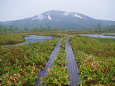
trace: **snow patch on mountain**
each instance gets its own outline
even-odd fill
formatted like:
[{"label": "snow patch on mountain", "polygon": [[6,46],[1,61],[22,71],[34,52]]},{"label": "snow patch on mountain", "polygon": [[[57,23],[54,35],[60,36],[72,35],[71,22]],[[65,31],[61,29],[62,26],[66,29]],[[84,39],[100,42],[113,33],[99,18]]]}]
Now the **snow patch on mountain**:
[{"label": "snow patch on mountain", "polygon": [[35,16],[34,18],[33,16],[32,20],[36,20]]},{"label": "snow patch on mountain", "polygon": [[36,17],[40,20],[44,20],[44,16],[43,15],[39,15]]},{"label": "snow patch on mountain", "polygon": [[49,16],[51,15],[48,15],[48,19],[51,20],[53,19]]},{"label": "snow patch on mountain", "polygon": [[69,15],[71,13],[67,12],[64,12],[63,16],[64,15]]},{"label": "snow patch on mountain", "polygon": [[76,12],[74,15],[74,16],[79,18],[83,18],[80,16],[79,16]]},{"label": "snow patch on mountain", "polygon": [[39,20],[37,19],[42,20],[44,20],[44,16],[42,15],[43,14],[39,15],[35,17],[32,18],[32,20]]}]

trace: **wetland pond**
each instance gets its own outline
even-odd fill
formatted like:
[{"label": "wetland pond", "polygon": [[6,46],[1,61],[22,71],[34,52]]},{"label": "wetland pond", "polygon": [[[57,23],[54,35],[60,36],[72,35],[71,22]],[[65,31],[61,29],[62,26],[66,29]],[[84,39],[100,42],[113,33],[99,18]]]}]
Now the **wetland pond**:
[{"label": "wetland pond", "polygon": [[56,37],[48,36],[42,36],[34,35],[30,35],[24,38],[25,40],[25,42],[16,44],[16,45],[25,44],[34,43],[38,42],[42,42],[46,40],[51,40]]}]

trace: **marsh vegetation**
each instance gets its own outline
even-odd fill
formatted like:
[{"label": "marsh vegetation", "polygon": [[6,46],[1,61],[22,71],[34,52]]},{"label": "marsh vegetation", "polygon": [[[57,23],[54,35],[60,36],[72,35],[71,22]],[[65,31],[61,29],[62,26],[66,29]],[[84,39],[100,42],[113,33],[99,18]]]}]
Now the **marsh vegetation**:
[{"label": "marsh vegetation", "polygon": [[[80,73],[81,83],[81,85],[86,86],[96,85],[113,86],[115,85],[115,67],[114,69],[115,63],[115,39],[107,38],[98,38],[79,36],[75,34],[92,33],[96,33],[94,32],[80,32],[70,31],[72,32],[66,31],[68,32],[53,32],[25,33],[5,34],[0,34],[0,68],[1,66],[0,73],[0,85],[2,86],[6,85],[27,86],[33,86],[37,77],[37,76],[44,67],[46,64],[51,54],[59,39],[69,35],[71,35],[68,38],[74,52],[75,58],[77,62]],[[60,49],[60,50],[52,66],[47,73],[47,77],[42,79],[42,85],[44,85],[44,84],[57,86],[70,85],[69,78],[70,78],[66,67],[66,63],[65,48],[65,43],[63,39]],[[24,42],[24,36],[34,35],[51,36],[55,36],[55,38],[51,40],[46,40],[48,41],[34,43],[26,45],[26,44],[19,46],[3,46],[1,45],[9,44],[13,44],[17,43]],[[72,35],[69,34],[74,34]]]}]

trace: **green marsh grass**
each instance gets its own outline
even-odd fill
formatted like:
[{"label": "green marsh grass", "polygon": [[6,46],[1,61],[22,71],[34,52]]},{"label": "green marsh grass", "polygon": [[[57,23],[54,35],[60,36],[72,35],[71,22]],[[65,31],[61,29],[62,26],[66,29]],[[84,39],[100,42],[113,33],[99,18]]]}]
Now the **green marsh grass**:
[{"label": "green marsh grass", "polygon": [[69,41],[72,46],[75,56],[76,59],[79,67],[81,80],[81,85],[86,86],[115,86],[115,39],[101,38],[84,37],[78,36],[71,36],[70,38],[69,36]]},{"label": "green marsh grass", "polygon": [[28,36],[24,34],[1,34],[0,37],[0,45],[11,44],[19,43],[24,41],[24,36]]},{"label": "green marsh grass", "polygon": [[3,85],[9,86],[7,85],[12,86],[30,86],[34,85],[35,81],[35,80],[37,77],[37,76],[41,69],[43,69],[48,59],[56,44],[59,39],[60,38],[56,38],[56,39],[51,40],[37,43],[25,45],[19,46],[10,46],[8,47],[4,46],[0,46],[0,69],[1,67],[0,72],[0,86],[5,86]]}]

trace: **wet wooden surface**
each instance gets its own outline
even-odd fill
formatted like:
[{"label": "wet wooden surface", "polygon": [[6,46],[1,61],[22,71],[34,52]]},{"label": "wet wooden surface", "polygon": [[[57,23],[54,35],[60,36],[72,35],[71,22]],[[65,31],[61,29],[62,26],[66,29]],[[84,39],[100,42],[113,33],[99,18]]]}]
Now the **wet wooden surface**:
[{"label": "wet wooden surface", "polygon": [[49,71],[47,70],[50,69],[50,68],[53,64],[55,58],[58,54],[58,52],[60,49],[61,41],[65,38],[63,38],[59,40],[53,51],[50,56],[48,61],[44,69],[45,70],[42,70],[38,76],[37,80],[36,81],[35,86],[40,86],[41,78],[41,77],[45,78],[47,74],[45,74]]},{"label": "wet wooden surface", "polygon": [[66,47],[65,45],[66,49],[65,47],[66,51],[66,55],[67,65],[67,69],[69,73],[70,79],[70,86],[80,86],[78,85],[80,82],[79,71],[77,65],[73,52],[73,51],[70,44],[69,45],[68,39],[67,37],[65,44],[66,42]]}]

